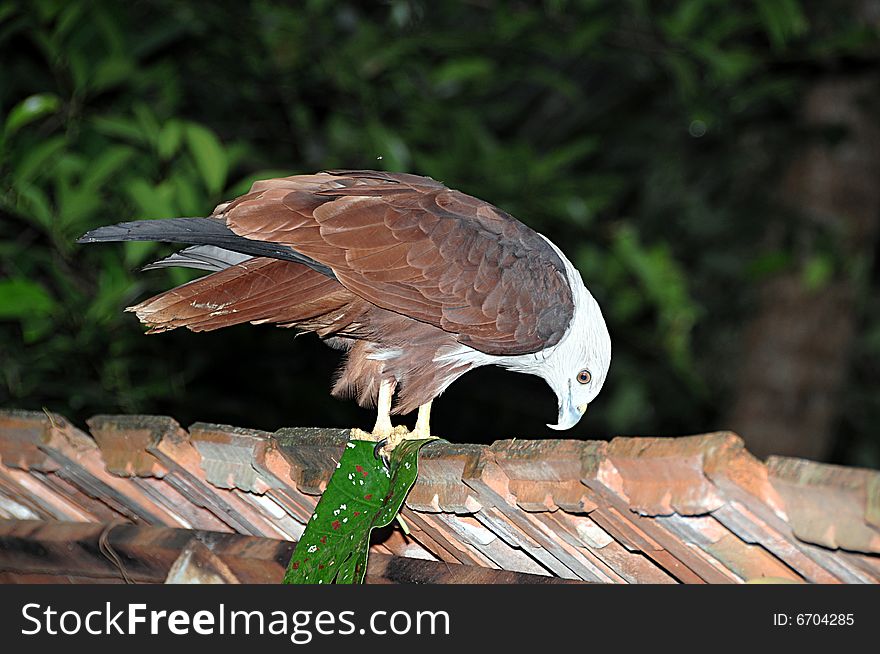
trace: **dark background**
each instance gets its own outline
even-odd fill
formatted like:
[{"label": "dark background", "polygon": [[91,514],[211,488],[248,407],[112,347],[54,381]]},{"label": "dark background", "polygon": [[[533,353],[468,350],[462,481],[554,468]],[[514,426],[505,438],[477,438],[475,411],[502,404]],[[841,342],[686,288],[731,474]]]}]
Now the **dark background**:
[{"label": "dark background", "polygon": [[[338,167],[400,170],[429,175],[508,210],[555,241],[577,265],[605,313],[613,339],[613,362],[605,389],[570,436],[675,435],[733,428],[756,454],[781,453],[880,468],[880,272],[875,261],[880,205],[880,2],[791,0],[463,2],[391,1],[85,2],[0,2],[0,406],[56,410],[79,423],[97,412],[164,413],[186,424],[202,420],[273,430],[284,425],[371,426],[372,414],[328,395],[338,355],[311,336],[265,326],[242,326],[204,335],[182,331],[148,337],[123,307],[190,278],[185,270],[138,273],[137,267],[171,249],[157,243],[78,247],[73,240],[91,227],[136,218],[203,215],[259,178]],[[457,442],[554,436],[543,424],[555,420],[555,398],[540,379],[486,368],[466,375],[435,404],[434,432]]]}]

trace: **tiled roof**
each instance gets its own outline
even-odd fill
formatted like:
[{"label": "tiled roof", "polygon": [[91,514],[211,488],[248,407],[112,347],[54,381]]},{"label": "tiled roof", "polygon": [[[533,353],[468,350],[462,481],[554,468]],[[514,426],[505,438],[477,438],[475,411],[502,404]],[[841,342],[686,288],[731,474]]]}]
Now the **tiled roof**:
[{"label": "tiled roof", "polygon": [[[721,432],[680,438],[617,438],[611,441],[503,440],[488,446],[433,442],[422,449],[419,478],[402,513],[411,533],[388,529],[374,545],[370,564],[378,569],[393,556],[419,560],[412,565],[430,568],[429,561],[480,567],[489,575],[505,571],[597,582],[628,583],[734,583],[765,579],[835,583],[880,583],[880,473],[773,456],[764,464],[749,454],[736,434]],[[285,429],[272,433],[198,423],[185,430],[170,418],[146,416],[99,416],[88,421],[89,435],[56,414],[0,411],[0,573],[39,574],[4,551],[8,538],[57,539],[72,525],[34,525],[33,520],[98,523],[76,528],[99,534],[111,524],[134,541],[158,527],[263,537],[273,573],[279,576],[291,542],[299,537],[345,445],[347,429]],[[196,542],[242,543],[233,536],[197,537]],[[162,536],[180,544],[176,556],[181,556],[195,532],[188,536]]]},{"label": "tiled roof", "polygon": [[[279,583],[295,544],[289,541],[222,532],[182,529],[125,523],[100,524],[96,523],[23,520],[0,520],[0,583]],[[366,583],[571,583],[557,578],[491,569],[373,553],[369,561],[366,576]]]}]

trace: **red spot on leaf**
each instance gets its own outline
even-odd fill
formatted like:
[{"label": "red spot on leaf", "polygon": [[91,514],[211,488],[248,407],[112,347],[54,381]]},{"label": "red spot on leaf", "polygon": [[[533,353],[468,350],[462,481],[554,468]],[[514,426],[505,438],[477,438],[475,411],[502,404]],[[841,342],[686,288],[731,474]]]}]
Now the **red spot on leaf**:
[{"label": "red spot on leaf", "polygon": [[372,499],[372,494],[368,494],[364,496],[364,499],[368,501]]},{"label": "red spot on leaf", "polygon": [[326,544],[326,536],[322,536],[320,539],[320,541],[322,544]]},{"label": "red spot on leaf", "polygon": [[299,562],[294,562],[291,567],[292,567],[293,570],[298,570],[299,566],[300,566]]},{"label": "red spot on leaf", "polygon": [[353,515],[356,517],[360,515],[360,512],[359,511],[355,511]]},{"label": "red spot on leaf", "polygon": [[337,520],[331,524],[331,526],[334,530],[338,530],[342,524]]},{"label": "red spot on leaf", "polygon": [[368,472],[361,467],[363,466],[357,465],[356,466],[356,471],[362,474],[364,478],[368,476]]},{"label": "red spot on leaf", "polygon": [[326,567],[322,564],[318,564],[320,565],[318,566],[319,570],[321,570],[325,568]]}]

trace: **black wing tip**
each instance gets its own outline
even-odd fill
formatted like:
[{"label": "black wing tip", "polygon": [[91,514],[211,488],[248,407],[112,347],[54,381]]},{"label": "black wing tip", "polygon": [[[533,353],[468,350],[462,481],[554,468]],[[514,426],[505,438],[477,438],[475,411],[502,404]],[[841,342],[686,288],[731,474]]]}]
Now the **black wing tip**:
[{"label": "black wing tip", "polygon": [[[189,221],[204,221],[210,219],[201,217],[186,217],[155,220],[144,220],[128,221],[99,227],[89,231],[75,241],[80,244],[137,240],[141,241],[146,240],[164,241],[168,235],[164,231],[170,228],[181,230],[181,226],[187,224],[193,224]],[[180,239],[174,238],[168,240],[175,242]],[[182,231],[188,231],[185,226]]]},{"label": "black wing tip", "polygon": [[[107,226],[94,229],[87,232],[77,239],[76,239],[75,243],[80,244],[87,244],[105,241],[106,240],[108,227],[116,227],[115,226]],[[102,231],[104,237],[102,239]]]},{"label": "black wing tip", "polygon": [[136,223],[130,222],[124,222],[111,225],[102,226],[91,230],[82,235],[76,242],[83,244],[102,242],[109,242],[129,240],[132,231],[131,226]]}]

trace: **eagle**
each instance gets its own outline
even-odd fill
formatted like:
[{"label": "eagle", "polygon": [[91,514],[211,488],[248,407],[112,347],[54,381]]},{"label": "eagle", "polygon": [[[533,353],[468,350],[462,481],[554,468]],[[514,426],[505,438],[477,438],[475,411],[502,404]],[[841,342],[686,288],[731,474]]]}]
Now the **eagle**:
[{"label": "eagle", "polygon": [[[256,181],[248,193],[218,206],[210,216],[124,222],[86,232],[77,242],[160,241],[189,246],[143,269],[181,266],[210,272],[206,275],[128,308],[154,333],[184,327],[197,333],[243,323],[269,323],[315,333],[328,345],[346,352],[331,394],[337,397],[353,396],[362,407],[377,407],[377,419],[370,438],[377,441],[429,437],[431,404],[453,381],[472,369],[490,364],[544,378],[558,399],[557,431],[575,426],[605,383],[611,356],[610,336],[598,303],[585,286],[578,271],[555,244],[499,208],[422,175],[363,170],[342,170]],[[391,414],[406,414],[418,409],[414,432],[392,426]]]}]

